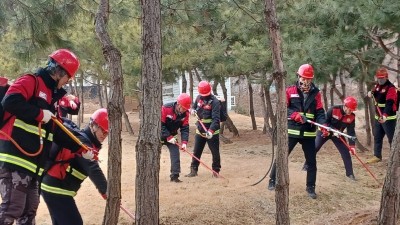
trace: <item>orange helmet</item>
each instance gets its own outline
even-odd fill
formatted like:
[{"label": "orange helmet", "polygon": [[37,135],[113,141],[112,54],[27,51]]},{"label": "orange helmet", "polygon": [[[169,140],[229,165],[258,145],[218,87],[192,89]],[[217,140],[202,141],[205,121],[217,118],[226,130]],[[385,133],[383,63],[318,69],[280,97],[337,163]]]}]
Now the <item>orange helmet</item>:
[{"label": "orange helmet", "polygon": [[103,108],[96,110],[90,117],[93,122],[94,122],[105,131],[108,132],[108,124],[109,126],[108,119],[108,114],[107,109]]},{"label": "orange helmet", "polygon": [[383,78],[387,78],[388,76],[388,72],[386,68],[379,68],[378,70],[377,68],[376,75],[375,73],[376,78],[380,79]]},{"label": "orange helmet", "polygon": [[55,61],[59,66],[65,70],[70,78],[73,78],[78,69],[80,65],[79,59],[77,57],[74,53],[67,49],[59,49],[50,54],[49,57]]},{"label": "orange helmet", "polygon": [[201,96],[209,96],[211,93],[211,84],[210,86],[209,82],[205,81],[201,81],[198,86],[198,91]]},{"label": "orange helmet", "polygon": [[181,93],[178,97],[177,99],[177,103],[183,107],[184,109],[188,110],[191,106],[191,99],[189,95],[185,93]]},{"label": "orange helmet", "polygon": [[344,101],[344,105],[351,110],[354,111],[357,109],[357,101],[354,97],[350,96],[349,96],[345,98]]},{"label": "orange helmet", "polygon": [[314,71],[313,67],[309,64],[304,64],[300,66],[298,70],[297,74],[302,77],[308,79],[313,79],[314,75]]}]

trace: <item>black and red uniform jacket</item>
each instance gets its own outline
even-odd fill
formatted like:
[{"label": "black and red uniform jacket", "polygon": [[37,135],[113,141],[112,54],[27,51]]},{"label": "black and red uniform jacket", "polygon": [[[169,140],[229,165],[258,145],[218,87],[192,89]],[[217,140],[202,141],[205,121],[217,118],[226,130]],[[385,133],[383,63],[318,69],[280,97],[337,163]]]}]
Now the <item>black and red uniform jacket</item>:
[{"label": "black and red uniform jacket", "polygon": [[194,103],[193,102],[193,107],[197,112],[197,114],[201,122],[203,123],[207,130],[204,130],[202,126],[199,122],[196,123],[197,127],[197,133],[204,134],[208,131],[209,131],[214,134],[219,134],[220,130],[220,106],[221,108],[220,101],[212,94],[208,96],[204,96],[198,95]]},{"label": "black and red uniform jacket", "polygon": [[[53,144],[50,154],[54,161],[50,161],[51,166],[50,168],[43,178],[41,189],[46,192],[61,195],[71,196],[71,197],[75,196],[77,192],[80,188],[83,181],[88,177],[89,177],[101,195],[106,194],[107,188],[107,181],[105,176],[99,165],[98,161],[93,161],[83,158],[80,154],[82,150],[81,146],[74,142],[68,146],[64,146]],[[78,127],[71,121],[64,118],[64,124],[82,143],[98,152],[101,148],[101,144],[93,134],[88,126],[84,129],[80,131],[76,129]]]},{"label": "black and red uniform jacket", "polygon": [[[306,98],[302,91],[298,87],[298,85],[289,86],[286,90],[287,106],[287,117],[291,118],[292,113],[297,112],[305,116],[309,120],[314,121],[320,124],[324,124],[326,120],[325,115],[325,111],[323,107],[321,95],[319,89],[312,83],[310,90]],[[316,138],[316,126],[312,124],[308,123],[301,124],[289,119],[288,122],[288,136],[294,138]]]},{"label": "black and red uniform jacket", "polygon": [[[387,117],[387,120],[395,120],[396,118],[397,104],[398,99],[397,98],[397,90],[395,86],[388,80],[387,80],[385,84],[382,85],[376,84],[372,91],[374,97],[377,105],[377,107],[379,107],[382,114]],[[377,108],[376,109],[376,114],[375,119],[379,119],[379,112]]]},{"label": "black and red uniform jacket", "polygon": [[[326,125],[342,132],[346,129],[347,129],[347,134],[351,136],[356,136],[355,129],[355,115],[356,114],[352,113],[349,115],[346,114],[343,109],[343,105],[338,105],[330,108],[327,112],[326,121]],[[349,143],[350,147],[355,145],[355,141],[351,139],[349,139]]]},{"label": "black and red uniform jacket", "polygon": [[174,137],[178,133],[178,129],[180,130],[181,136],[181,140],[182,144],[187,144],[189,137],[189,112],[187,111],[183,112],[185,113],[177,114],[175,111],[175,109],[177,102],[172,102],[174,103],[169,103],[165,104],[162,106],[161,115],[161,141],[165,142],[170,138]]},{"label": "black and red uniform jacket", "polygon": [[[5,112],[3,120],[6,122],[1,130],[13,138],[23,150],[30,154],[37,153],[40,147],[39,130],[39,124],[43,118],[43,114],[42,110],[47,109],[55,113],[54,103],[67,93],[64,89],[57,89],[56,81],[52,79],[49,73],[43,69],[39,69],[37,73],[33,75],[25,75],[20,77],[11,85],[3,99],[2,104]],[[66,136],[62,131],[60,136],[56,134],[60,131],[51,120],[46,124],[41,124],[41,132],[43,139],[43,148],[41,153],[37,156],[29,156],[23,153],[5,136],[0,133],[0,167],[4,167],[27,173],[31,176],[37,175],[41,175],[48,157],[52,142],[61,143],[71,140],[63,138]]]}]

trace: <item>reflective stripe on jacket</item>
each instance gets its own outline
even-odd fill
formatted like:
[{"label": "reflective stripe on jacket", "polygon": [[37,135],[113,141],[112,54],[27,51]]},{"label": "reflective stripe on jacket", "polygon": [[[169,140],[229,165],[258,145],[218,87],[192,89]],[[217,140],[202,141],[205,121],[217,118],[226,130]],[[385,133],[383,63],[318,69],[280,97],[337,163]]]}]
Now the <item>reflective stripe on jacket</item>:
[{"label": "reflective stripe on jacket", "polygon": [[34,75],[25,75],[20,77],[11,85],[3,99],[2,104],[5,111],[4,119],[7,121],[1,130],[13,138],[16,143],[25,151],[31,154],[37,153],[43,144],[42,152],[37,156],[33,157],[25,154],[21,151],[5,136],[0,134],[0,152],[4,157],[0,157],[0,166],[2,166],[17,170],[26,172],[31,176],[41,173],[47,160],[48,153],[52,142],[54,141],[53,131],[54,127],[51,120],[46,124],[41,124],[41,135],[44,139],[42,144],[39,135],[39,128],[43,115],[42,110],[46,109],[55,112],[55,108],[53,107],[53,103],[63,96],[66,92],[63,88],[56,90],[56,81],[43,69]]}]

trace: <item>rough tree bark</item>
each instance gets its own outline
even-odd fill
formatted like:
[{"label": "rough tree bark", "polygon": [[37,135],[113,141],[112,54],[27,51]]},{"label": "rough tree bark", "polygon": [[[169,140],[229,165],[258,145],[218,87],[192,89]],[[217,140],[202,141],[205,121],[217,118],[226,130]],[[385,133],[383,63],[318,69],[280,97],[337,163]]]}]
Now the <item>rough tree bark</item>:
[{"label": "rough tree bark", "polygon": [[399,154],[400,150],[400,117],[398,117],[394,136],[391,147],[385,180],[382,192],[380,209],[379,213],[378,222],[379,225],[392,225],[398,224],[398,219],[400,196],[400,158]]},{"label": "rough tree bark", "polygon": [[193,96],[194,98],[193,93],[194,88],[193,81],[193,70],[190,70],[189,73],[189,95],[191,96],[191,100],[193,103]]},{"label": "rough tree bark", "polygon": [[103,103],[103,98],[102,87],[100,79],[98,79],[97,82],[96,87],[97,85],[97,94],[99,99],[99,103],[101,108],[104,108]]},{"label": "rough tree bark", "polygon": [[339,77],[340,85],[341,83],[342,94],[343,98],[341,98],[342,102],[346,96],[346,86],[347,86],[345,81],[343,77],[343,72],[341,69],[338,73]]},{"label": "rough tree bark", "polygon": [[286,73],[282,60],[282,49],[281,44],[282,40],[280,34],[280,29],[276,13],[276,9],[275,0],[265,0],[265,19],[268,26],[270,45],[272,50],[274,74],[274,78],[276,79],[277,94],[278,98],[276,110],[277,120],[277,132],[279,136],[277,139],[277,155],[276,159],[277,171],[277,183],[275,192],[276,214],[276,224],[283,225],[290,224],[289,209],[289,185],[288,162],[288,145],[287,122],[286,91],[285,93]]},{"label": "rough tree bark", "polygon": [[185,71],[184,69],[181,75],[182,79],[182,93],[186,93],[187,91],[187,80],[185,75]]},{"label": "rough tree bark", "polygon": [[[234,138],[239,136],[239,132],[238,130],[229,116],[229,113],[228,113],[226,121],[222,123],[221,128],[221,133],[220,137],[222,137],[221,140],[225,143],[232,143],[232,141],[226,138],[222,135],[224,131],[224,128],[227,127],[230,132],[233,133]],[[225,84],[225,80],[223,80],[220,84],[222,89],[223,95],[226,101],[230,101],[230,99],[227,99],[227,89]]]},{"label": "rough tree bark", "polygon": [[122,148],[122,140],[121,136],[122,124],[122,107],[124,98],[123,95],[123,81],[121,59],[121,53],[113,44],[107,30],[107,24],[109,8],[109,4],[108,0],[101,0],[99,6],[95,19],[95,28],[96,34],[102,46],[103,54],[108,65],[109,73],[111,77],[112,92],[110,94],[110,100],[108,104],[109,122],[110,120],[108,142],[109,146],[108,157],[108,188],[107,193],[108,197],[103,221],[103,225],[108,224],[118,224],[119,210],[121,202],[121,170]]},{"label": "rough tree bark", "polygon": [[[276,114],[274,114],[274,112],[272,104],[272,99],[271,95],[270,88],[273,82],[273,77],[272,75],[268,75],[268,77],[267,77],[264,89],[266,109],[267,111],[267,117],[270,122],[271,122],[271,126],[269,128],[269,132],[271,137],[274,137],[273,132],[274,128],[275,128],[277,123],[276,119]],[[276,143],[276,140],[274,140],[275,142],[273,143]]]},{"label": "rough tree bark", "polygon": [[139,136],[136,145],[136,160],[137,164],[136,171],[136,185],[135,189],[136,207],[136,214],[135,225],[154,225],[159,224],[159,179],[160,163],[161,143],[159,138],[161,131],[161,123],[160,119],[162,103],[162,84],[161,77],[162,61],[161,48],[162,44],[161,35],[161,11],[160,0],[141,0],[142,38],[142,52],[141,101],[140,125]]},{"label": "rough tree bark", "polygon": [[248,87],[249,107],[249,112],[252,124],[252,128],[253,130],[257,130],[257,126],[255,118],[254,107],[253,93],[253,89],[251,84],[250,77],[247,75],[246,75]]},{"label": "rough tree bark", "polygon": [[328,104],[327,91],[327,82],[325,81],[323,85],[323,86],[322,90],[321,90],[324,103],[324,108],[327,109],[329,108]]}]

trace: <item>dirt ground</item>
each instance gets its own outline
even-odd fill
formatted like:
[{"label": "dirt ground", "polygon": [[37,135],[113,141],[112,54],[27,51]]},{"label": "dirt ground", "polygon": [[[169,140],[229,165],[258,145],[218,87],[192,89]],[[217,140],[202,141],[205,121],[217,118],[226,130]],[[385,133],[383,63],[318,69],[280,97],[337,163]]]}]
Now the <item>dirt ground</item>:
[{"label": "dirt ground", "polygon": [[[183,177],[188,173],[191,159],[189,155],[181,152],[181,177],[182,183],[173,183],[169,181],[169,174],[170,166],[169,153],[166,147],[162,147],[160,178],[160,224],[238,224],[275,224],[275,192],[267,190],[268,178],[256,186],[249,186],[262,178],[271,163],[272,146],[269,138],[262,134],[262,118],[257,118],[258,130],[251,130],[251,121],[249,117],[229,112],[230,116],[239,130],[241,137],[234,137],[227,131],[225,135],[234,142],[230,144],[221,143],[221,154],[222,164],[221,175],[227,179],[212,178],[212,173],[203,167],[199,167],[199,176],[192,178]],[[305,185],[306,173],[301,170],[304,161],[304,157],[299,144],[289,158],[290,192],[290,222],[295,225],[318,224],[344,224],[348,225],[363,224],[375,224],[380,204],[381,188],[356,158],[353,158],[354,171],[357,181],[353,182],[346,178],[343,163],[338,152],[329,141],[317,155],[318,170],[316,191],[319,197],[315,200],[310,199],[305,192]],[[134,214],[135,206],[135,148],[138,132],[138,113],[131,112],[129,116],[135,132],[133,136],[124,131],[122,146],[123,150],[122,169],[122,205]],[[91,225],[101,224],[105,206],[105,202],[98,193],[91,181],[87,179],[75,198],[84,220],[84,224]],[[369,167],[382,184],[384,179],[389,148],[386,142],[384,148],[384,161]],[[44,225],[50,225],[51,221],[45,203],[41,200],[37,217],[37,224]],[[100,155],[102,171],[107,171],[107,143]],[[119,224],[124,225],[133,224],[133,221],[121,210]],[[201,160],[211,166],[211,154],[207,146]],[[364,163],[372,155],[371,151],[357,154]],[[357,130],[361,142],[365,144],[365,130],[361,126]],[[195,134],[194,121],[191,117],[191,135]],[[191,151],[194,142],[192,136],[188,146]],[[357,121],[359,125],[363,125],[362,121]]]}]

